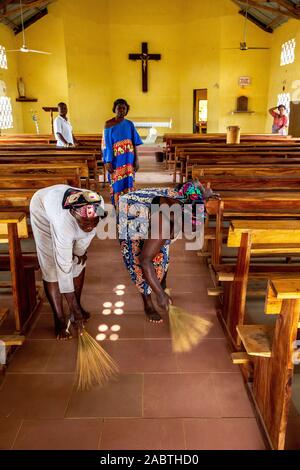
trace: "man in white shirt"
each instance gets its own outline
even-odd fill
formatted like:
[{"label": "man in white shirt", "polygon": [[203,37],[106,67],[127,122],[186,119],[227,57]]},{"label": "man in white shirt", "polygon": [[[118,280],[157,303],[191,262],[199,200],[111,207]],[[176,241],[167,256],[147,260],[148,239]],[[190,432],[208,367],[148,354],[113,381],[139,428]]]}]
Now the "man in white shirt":
[{"label": "man in white shirt", "polygon": [[57,142],[57,147],[73,147],[79,144],[73,134],[72,126],[70,122],[67,117],[68,108],[65,103],[62,102],[58,104],[58,110],[59,114],[54,121],[54,131]]}]

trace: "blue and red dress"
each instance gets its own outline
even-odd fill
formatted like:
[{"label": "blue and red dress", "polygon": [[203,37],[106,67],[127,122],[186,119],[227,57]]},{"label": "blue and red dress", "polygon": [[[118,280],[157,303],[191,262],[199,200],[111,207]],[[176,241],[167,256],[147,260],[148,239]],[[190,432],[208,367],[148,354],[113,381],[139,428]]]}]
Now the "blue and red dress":
[{"label": "blue and red dress", "polygon": [[103,153],[103,160],[105,164],[110,163],[113,165],[114,172],[108,176],[110,185],[110,192],[113,205],[116,206],[121,195],[128,193],[134,189],[134,176],[135,178],[134,164],[135,156],[134,151],[134,147],[141,145],[143,143],[132,122],[126,119],[125,119],[112,127],[104,129],[102,149]]}]

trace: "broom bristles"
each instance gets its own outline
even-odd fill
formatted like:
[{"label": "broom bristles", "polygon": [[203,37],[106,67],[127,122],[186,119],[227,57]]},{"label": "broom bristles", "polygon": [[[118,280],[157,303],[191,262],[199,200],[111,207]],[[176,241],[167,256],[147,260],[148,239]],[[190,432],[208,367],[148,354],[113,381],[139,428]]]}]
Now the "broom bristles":
[{"label": "broom bristles", "polygon": [[100,385],[101,386],[105,385],[111,378],[117,374],[119,370],[117,365],[110,356],[87,331],[83,330],[82,334],[79,335],[78,340],[78,348],[76,372],[77,374],[77,389],[82,391],[91,389],[94,386]]},{"label": "broom bristles", "polygon": [[212,325],[212,323],[196,315],[191,315],[181,308],[171,305],[169,306],[169,318],[172,340],[172,347],[174,352],[188,352],[202,340],[208,333]]}]

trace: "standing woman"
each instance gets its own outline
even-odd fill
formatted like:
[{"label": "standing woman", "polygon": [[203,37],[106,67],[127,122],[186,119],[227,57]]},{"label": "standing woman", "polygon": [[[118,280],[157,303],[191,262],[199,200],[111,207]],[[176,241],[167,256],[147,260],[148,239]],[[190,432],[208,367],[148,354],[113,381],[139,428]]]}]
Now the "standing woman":
[{"label": "standing woman", "polygon": [[103,159],[106,169],[109,174],[110,191],[112,203],[116,208],[120,196],[126,194],[134,189],[134,184],[135,172],[139,170],[139,165],[136,147],[143,143],[132,122],[124,118],[129,112],[129,106],[125,99],[117,99],[113,105],[113,112],[117,115],[106,122],[104,131],[102,147],[103,153]]},{"label": "standing woman", "polygon": [[282,104],[277,107],[274,107],[269,109],[269,113],[273,118],[272,133],[275,134],[287,135],[288,129],[288,118],[286,114],[286,107]]}]

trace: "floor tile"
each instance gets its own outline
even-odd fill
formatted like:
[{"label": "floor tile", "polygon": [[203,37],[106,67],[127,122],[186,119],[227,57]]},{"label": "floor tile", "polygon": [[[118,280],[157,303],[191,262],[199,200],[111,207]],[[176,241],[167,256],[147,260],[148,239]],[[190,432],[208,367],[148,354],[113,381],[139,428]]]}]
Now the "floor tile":
[{"label": "floor tile", "polygon": [[170,340],[158,339],[156,340],[123,340],[115,342],[111,353],[118,364],[122,373],[142,372],[146,373],[153,372],[177,372],[177,367],[176,356],[172,351],[172,345]]},{"label": "floor tile", "polygon": [[21,422],[23,422],[19,419],[7,418],[0,418],[0,450],[8,450],[12,447],[21,426]]},{"label": "floor tile", "polygon": [[45,371],[48,361],[55,347],[56,340],[32,340],[28,339],[16,352],[9,366],[9,372],[40,372]]},{"label": "floor tile", "polygon": [[72,374],[65,375],[59,374],[7,374],[4,384],[0,391],[0,416],[29,419],[36,418],[63,418],[73,386],[74,379]]},{"label": "floor tile", "polygon": [[97,419],[60,419],[62,420],[53,419],[51,420],[28,420],[23,422],[19,433],[13,448],[15,450],[97,450],[103,423]]},{"label": "floor tile", "polygon": [[[112,308],[112,313],[109,315],[93,315],[89,321],[86,325],[86,329],[90,332],[89,333],[95,337],[101,332],[109,338],[111,334],[115,334],[117,333],[120,339],[140,339],[144,338],[144,332],[146,319],[142,313],[136,314],[129,314],[125,313],[122,315],[118,315],[114,314],[114,310]],[[112,330],[119,327],[119,331],[115,332]],[[105,327],[106,331],[103,331]]]},{"label": "floor tile", "polygon": [[76,368],[77,350],[77,342],[74,337],[72,340],[64,341],[59,341],[55,340],[55,345],[49,358],[47,362],[46,368],[46,372],[57,373],[65,373],[74,372]]},{"label": "floor tile", "polygon": [[220,410],[214,390],[211,374],[190,374],[178,373],[174,374],[145,374],[144,397],[144,417],[168,417],[172,418],[189,417],[221,417]]},{"label": "floor tile", "polygon": [[184,419],[184,425],[187,449],[191,450],[195,449],[200,450],[264,450],[265,448],[258,426],[254,418],[222,418],[220,419]]},{"label": "floor tile", "polygon": [[112,381],[102,388],[95,388],[90,391],[82,392],[78,392],[74,390],[68,407],[66,417],[142,417],[142,401],[143,379],[142,374],[127,375],[120,375],[117,379]]},{"label": "floor tile", "polygon": [[190,352],[178,354],[178,358],[177,358],[179,370],[183,372],[236,372],[236,366],[233,365],[230,354],[227,348],[227,344],[225,339],[204,339],[199,345],[193,348]]},{"label": "floor tile", "polygon": [[254,413],[243,382],[242,375],[238,372],[236,373],[226,373],[212,374],[213,381],[218,399],[218,402],[221,409],[221,413],[222,417],[253,417]]},{"label": "floor tile", "polygon": [[184,443],[183,424],[181,419],[105,419],[102,437],[101,440],[100,449],[111,450],[177,450],[184,449]]}]

